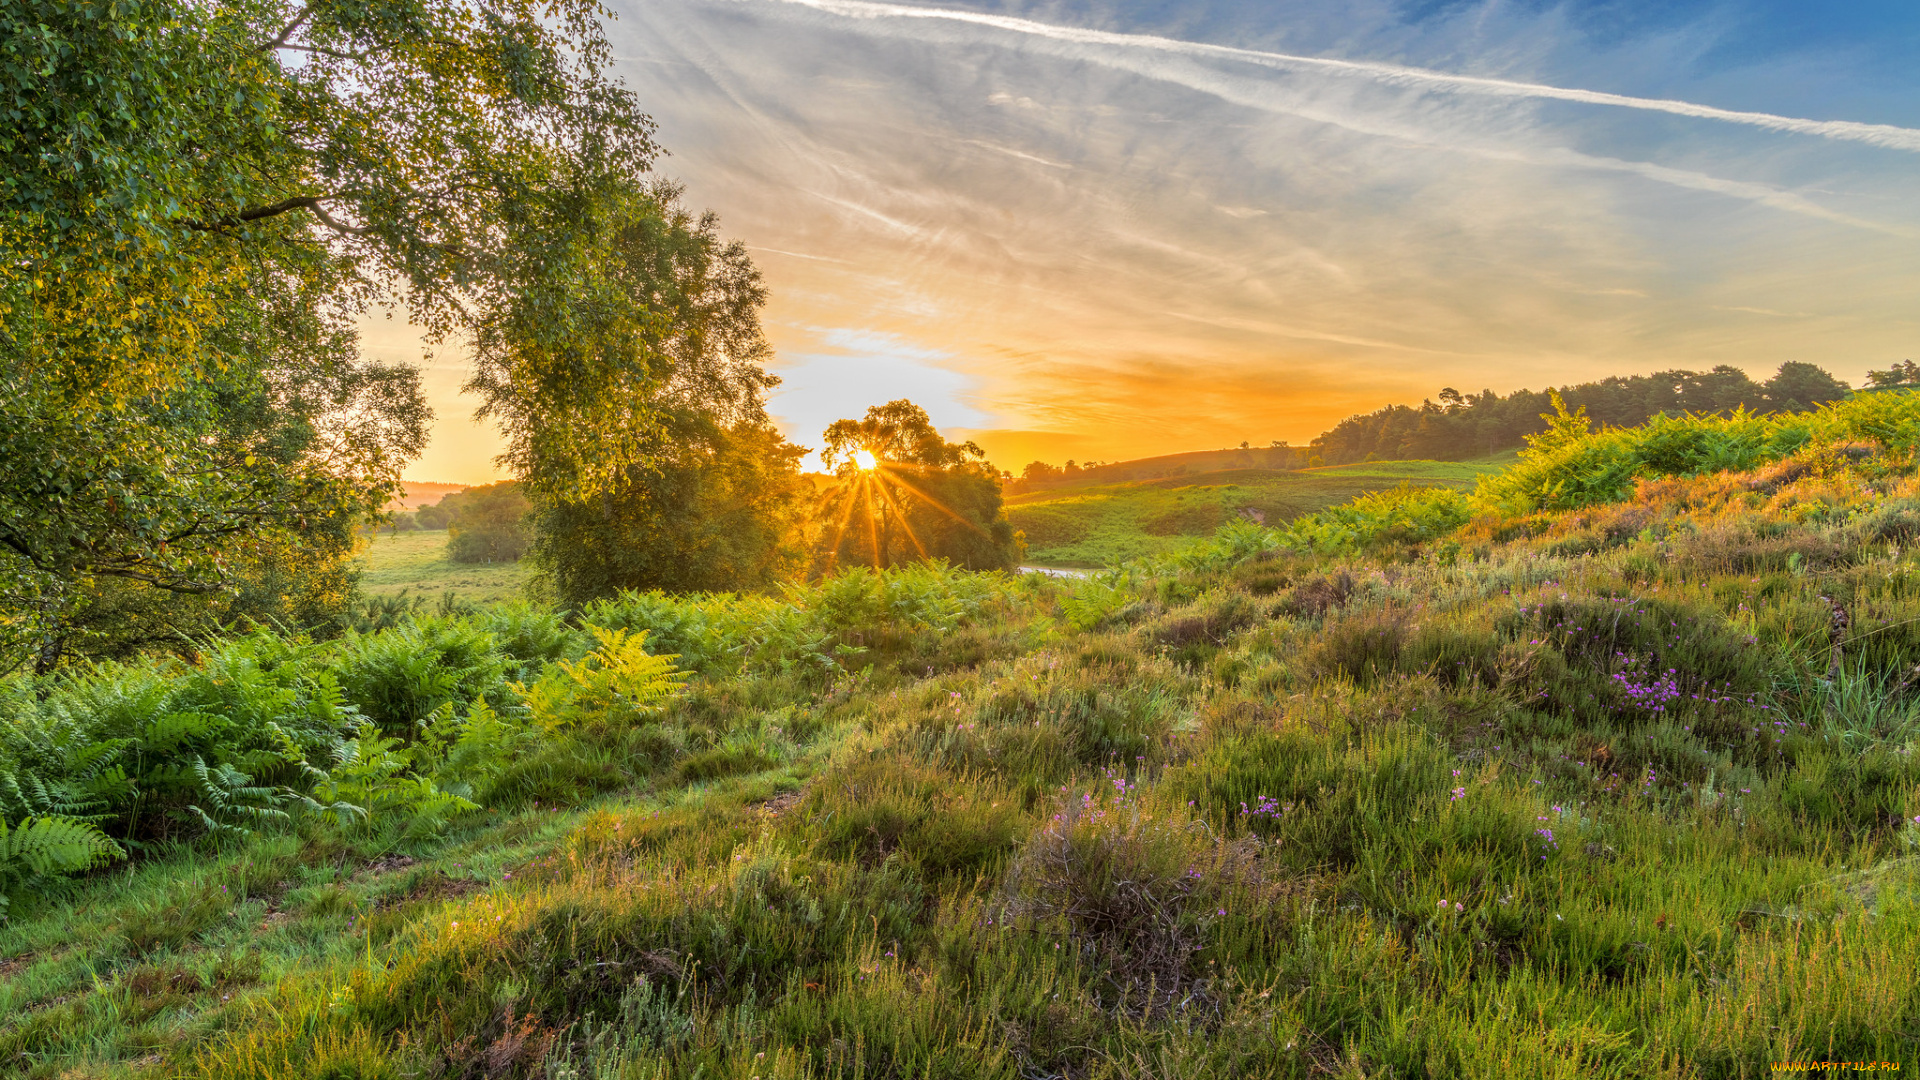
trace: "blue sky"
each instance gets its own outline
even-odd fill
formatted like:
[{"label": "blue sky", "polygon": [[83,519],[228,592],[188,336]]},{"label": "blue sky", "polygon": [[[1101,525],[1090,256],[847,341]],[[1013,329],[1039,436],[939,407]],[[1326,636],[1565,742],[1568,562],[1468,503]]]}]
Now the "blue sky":
[{"label": "blue sky", "polygon": [[[612,36],[621,73],[659,123],[667,173],[754,250],[774,295],[766,317],[785,381],[773,408],[797,442],[887,397],[913,396],[953,434],[976,436],[1005,468],[1036,458],[1112,458],[1281,438],[1302,442],[1346,414],[1457,388],[1506,390],[1660,368],[1736,364],[1763,378],[1786,360],[1813,360],[1856,382],[1865,371],[1920,352],[1920,4],[1315,2],[903,4],[842,0],[613,0]],[[451,367],[434,381],[443,425],[419,477],[485,458]]]}]

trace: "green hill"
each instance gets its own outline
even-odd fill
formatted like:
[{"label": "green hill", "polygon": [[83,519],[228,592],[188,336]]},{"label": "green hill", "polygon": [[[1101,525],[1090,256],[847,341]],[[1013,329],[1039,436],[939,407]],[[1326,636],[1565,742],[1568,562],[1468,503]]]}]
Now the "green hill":
[{"label": "green hill", "polygon": [[1513,454],[1464,462],[1414,461],[1377,462],[1288,471],[1241,468],[1112,483],[1071,483],[1008,495],[1008,518],[1027,535],[1030,563],[1047,566],[1100,567],[1169,550],[1192,537],[1209,535],[1237,515],[1273,525],[1347,501],[1361,494],[1402,484],[1471,489],[1480,475],[1512,462]]}]

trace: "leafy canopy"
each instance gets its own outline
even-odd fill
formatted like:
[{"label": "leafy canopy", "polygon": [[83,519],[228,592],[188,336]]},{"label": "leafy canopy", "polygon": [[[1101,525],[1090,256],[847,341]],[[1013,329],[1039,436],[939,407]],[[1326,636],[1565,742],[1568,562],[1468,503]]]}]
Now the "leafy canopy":
[{"label": "leafy canopy", "polygon": [[610,57],[592,0],[375,1],[0,0],[0,592],[7,599],[0,646],[12,660],[37,649],[43,667],[71,646],[73,622],[108,577],[192,595],[234,590],[242,567],[273,549],[339,558],[354,520],[380,510],[404,462],[420,450],[427,416],[413,371],[359,358],[354,323],[377,304],[399,305],[436,340],[472,347],[482,393],[518,437],[537,416],[540,439],[574,487],[590,490],[657,449],[647,389],[658,381],[660,356],[645,344],[663,317],[615,279],[610,251],[648,197],[642,179],[655,154],[651,122],[604,70]]},{"label": "leafy canopy", "polygon": [[646,462],[627,464],[598,492],[581,494],[577,458],[536,413],[508,418],[515,439],[510,455],[536,505],[535,555],[560,601],[575,606],[625,590],[713,591],[765,588],[801,569],[799,448],[788,443],[767,419],[765,395],[779,381],[764,368],[771,354],[758,318],[766,290],[742,243],[724,241],[713,214],[695,215],[680,204],[678,187],[658,183],[616,236],[610,273],[627,295],[657,317],[637,344],[660,379],[635,402],[660,420],[647,442]]}]

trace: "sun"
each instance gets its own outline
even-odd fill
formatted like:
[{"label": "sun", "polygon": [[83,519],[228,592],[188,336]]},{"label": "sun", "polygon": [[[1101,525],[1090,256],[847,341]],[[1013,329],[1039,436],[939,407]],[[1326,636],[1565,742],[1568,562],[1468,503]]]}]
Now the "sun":
[{"label": "sun", "polygon": [[856,450],[853,456],[853,462],[860,471],[874,471],[878,466],[878,461],[872,453],[865,449]]}]

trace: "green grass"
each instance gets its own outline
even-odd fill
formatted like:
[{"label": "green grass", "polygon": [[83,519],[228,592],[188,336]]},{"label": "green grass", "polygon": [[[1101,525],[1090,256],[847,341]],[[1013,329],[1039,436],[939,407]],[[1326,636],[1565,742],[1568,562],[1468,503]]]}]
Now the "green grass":
[{"label": "green grass", "polygon": [[1364,463],[1293,471],[1240,469],[1169,478],[1097,485],[1055,487],[1008,497],[1008,519],[1028,537],[1028,562],[1034,565],[1065,567],[1109,567],[1134,559],[1166,554],[1249,510],[1257,511],[1269,527],[1348,501],[1361,494],[1402,484],[1471,490],[1479,476],[1512,462],[1513,454],[1467,462],[1409,461]]},{"label": "green grass", "polygon": [[1346,1077],[1763,1078],[1774,1061],[1920,1061],[1920,692],[1920,485],[1910,462],[1836,459],[1816,468],[1661,480],[1627,502],[1474,522],[1443,546],[1321,557],[1213,543],[1157,564],[1074,582],[914,568],[848,575],[776,599],[637,596],[595,610],[605,624],[650,630],[697,671],[685,694],[656,716],[580,721],[553,736],[442,835],[408,838],[397,820],[341,830],[311,818],[224,841],[176,839],[41,897],[0,930],[0,1063],[28,1077],[391,1078],[414,1076],[716,1078]]},{"label": "green grass", "polygon": [[362,592],[375,596],[390,596],[402,593],[431,598],[450,592],[465,600],[483,603],[519,599],[533,571],[530,563],[464,564],[452,562],[447,556],[448,533],[443,529],[378,534],[371,540],[369,548],[360,558]]}]

